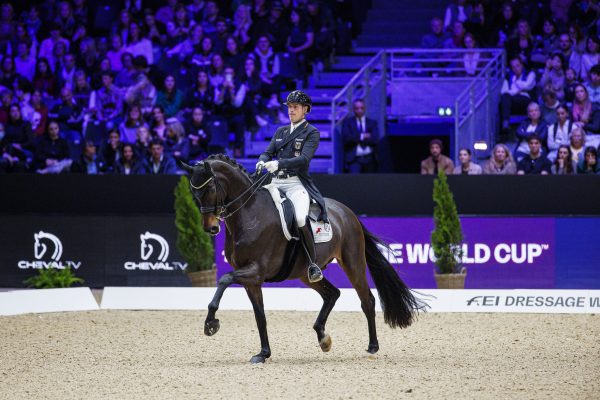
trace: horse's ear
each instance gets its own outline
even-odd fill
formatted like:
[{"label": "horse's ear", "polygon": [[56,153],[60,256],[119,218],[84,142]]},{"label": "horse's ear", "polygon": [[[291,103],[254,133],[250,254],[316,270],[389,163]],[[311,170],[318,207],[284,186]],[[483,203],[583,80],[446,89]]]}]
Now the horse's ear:
[{"label": "horse's ear", "polygon": [[194,169],[194,167],[189,165],[182,161],[180,161],[181,168],[185,171],[191,174],[193,173]]}]

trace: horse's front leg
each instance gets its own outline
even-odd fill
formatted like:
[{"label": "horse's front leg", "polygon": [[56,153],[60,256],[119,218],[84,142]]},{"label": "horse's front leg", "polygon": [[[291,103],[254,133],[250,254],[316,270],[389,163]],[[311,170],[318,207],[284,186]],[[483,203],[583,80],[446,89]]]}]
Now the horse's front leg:
[{"label": "horse's front leg", "polygon": [[219,280],[218,286],[214,296],[212,300],[208,306],[208,313],[205,321],[204,332],[206,336],[211,336],[217,333],[220,327],[219,320],[215,318],[216,311],[218,310],[220,301],[226,288],[231,285],[234,281],[234,276],[235,272],[224,274]]},{"label": "horse's front leg", "polygon": [[252,363],[263,363],[270,357],[271,353],[270,347],[268,339],[266,318],[264,310],[262,291],[261,285],[252,285],[244,287],[252,304],[259,333],[261,344],[261,351],[252,357],[250,361]]}]

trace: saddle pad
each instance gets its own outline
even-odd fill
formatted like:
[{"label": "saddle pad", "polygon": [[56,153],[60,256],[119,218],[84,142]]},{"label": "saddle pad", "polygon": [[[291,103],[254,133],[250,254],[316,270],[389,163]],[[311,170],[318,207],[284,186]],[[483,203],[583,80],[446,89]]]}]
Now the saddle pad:
[{"label": "saddle pad", "polygon": [[332,238],[333,234],[330,223],[325,223],[322,221],[315,221],[310,219],[311,226],[314,239],[316,243],[320,243],[329,242]]},{"label": "saddle pad", "polygon": [[[269,184],[262,187],[267,190],[268,190],[275,205],[278,211],[282,228],[285,238],[289,241],[294,238],[290,231],[288,223],[286,220],[286,213],[284,210],[283,203],[286,202],[291,205],[291,202],[286,198],[281,196],[279,189],[273,184]],[[291,226],[291,220],[290,223]]]}]

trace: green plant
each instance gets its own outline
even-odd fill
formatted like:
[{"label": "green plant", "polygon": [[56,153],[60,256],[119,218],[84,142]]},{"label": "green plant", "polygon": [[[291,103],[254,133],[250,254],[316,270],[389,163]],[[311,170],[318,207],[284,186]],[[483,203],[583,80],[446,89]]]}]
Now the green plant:
[{"label": "green plant", "polygon": [[214,268],[214,248],[210,237],[202,228],[202,218],[190,191],[188,178],[182,175],[175,189],[175,200],[174,204],[175,212],[175,223],[177,230],[176,246],[188,265],[187,272],[192,272],[204,270],[209,270]]},{"label": "green plant", "polygon": [[69,268],[60,269],[51,268],[47,269],[39,269],[38,275],[34,275],[23,282],[29,287],[33,287],[38,289],[57,288],[65,288],[73,286],[75,284],[83,284],[84,280],[74,275],[73,271]]},{"label": "green plant", "polygon": [[440,170],[437,177],[434,181],[433,196],[434,204],[434,220],[435,228],[431,235],[431,244],[435,255],[438,272],[442,274],[457,273],[461,270],[461,262],[463,254],[462,249],[463,236],[460,221],[458,215],[455,201],[448,185],[446,176],[443,170]]}]

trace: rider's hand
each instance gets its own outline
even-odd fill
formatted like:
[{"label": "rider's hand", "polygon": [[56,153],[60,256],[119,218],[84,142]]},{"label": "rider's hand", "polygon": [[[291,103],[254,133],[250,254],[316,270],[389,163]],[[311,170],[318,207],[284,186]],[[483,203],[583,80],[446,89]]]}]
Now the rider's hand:
[{"label": "rider's hand", "polygon": [[268,170],[268,172],[272,173],[278,170],[278,161],[270,161],[266,163],[265,163],[264,167]]},{"label": "rider's hand", "polygon": [[264,168],[265,164],[265,162],[261,160],[256,163],[255,170],[259,172]]}]

